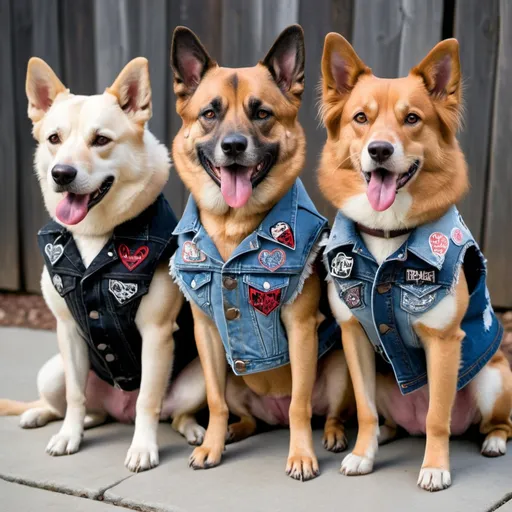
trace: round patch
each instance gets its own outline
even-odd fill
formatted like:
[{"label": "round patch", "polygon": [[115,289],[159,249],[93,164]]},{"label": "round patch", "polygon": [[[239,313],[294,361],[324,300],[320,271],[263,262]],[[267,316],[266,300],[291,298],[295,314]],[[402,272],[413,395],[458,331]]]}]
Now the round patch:
[{"label": "round patch", "polygon": [[432,253],[436,256],[442,261],[448,249],[449,245],[449,241],[447,236],[440,232],[435,232],[430,235],[429,239],[429,243]]},{"label": "round patch", "polygon": [[464,236],[460,228],[453,228],[451,232],[451,238],[453,242],[454,243],[459,246],[463,244]]}]

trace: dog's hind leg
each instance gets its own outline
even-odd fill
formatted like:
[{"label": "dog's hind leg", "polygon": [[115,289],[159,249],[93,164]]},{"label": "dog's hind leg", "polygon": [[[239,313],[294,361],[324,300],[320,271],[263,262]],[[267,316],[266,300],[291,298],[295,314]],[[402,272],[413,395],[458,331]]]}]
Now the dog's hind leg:
[{"label": "dog's hind leg", "polygon": [[39,371],[37,379],[38,388],[41,399],[37,407],[31,408],[25,411],[20,418],[20,426],[23,428],[37,428],[45,425],[49,422],[61,419],[65,416],[66,406],[64,368],[63,362],[59,353],[45,363]]},{"label": "dog's hind leg", "polygon": [[512,436],[512,422],[510,417],[512,410],[512,373],[508,362],[502,352],[498,351],[471,383],[482,419],[480,425],[480,432],[487,435],[481,449],[482,455],[489,457],[496,457],[506,454],[506,440]]},{"label": "dog's hind leg", "polygon": [[327,397],[328,407],[326,422],[324,428],[323,441],[323,445],[326,450],[336,453],[344,451],[347,446],[347,440],[345,432],[345,428],[342,419],[342,413],[347,410],[353,398],[353,393],[347,365],[342,350],[333,350],[326,357],[325,361],[320,361],[321,368],[319,371],[325,380],[325,393]]},{"label": "dog's hind leg", "polygon": [[240,417],[239,421],[228,425],[228,429],[226,439],[226,443],[230,443],[237,442],[249,437],[255,433],[257,425],[254,416],[252,415],[247,403],[247,393],[251,393],[241,378],[237,378],[233,374],[229,374],[227,378],[226,389],[226,400],[230,412]]}]

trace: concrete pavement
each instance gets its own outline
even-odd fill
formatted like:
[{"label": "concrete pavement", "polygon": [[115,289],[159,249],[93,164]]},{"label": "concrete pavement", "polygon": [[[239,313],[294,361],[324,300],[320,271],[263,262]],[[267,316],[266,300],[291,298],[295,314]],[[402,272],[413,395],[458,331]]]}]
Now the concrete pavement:
[{"label": "concrete pavement", "polygon": [[[360,477],[345,477],[337,473],[342,456],[328,453],[321,446],[321,431],[315,431],[315,441],[322,472],[319,478],[307,483],[296,482],[285,476],[284,469],[288,445],[288,432],[284,430],[265,433],[228,447],[220,467],[206,471],[192,471],[186,464],[192,448],[165,423],[160,428],[160,467],[135,475],[124,469],[123,463],[133,432],[133,426],[110,424],[87,431],[80,452],[71,456],[52,458],[43,451],[50,436],[58,430],[59,422],[31,431],[19,429],[17,418],[0,418],[0,512],[53,511],[115,511],[114,506],[143,511],[218,512],[241,510],[249,512],[322,511],[327,510],[401,512],[487,512],[493,510],[512,512],[512,459],[512,455],[490,460],[480,456],[478,444],[467,438],[452,441],[452,487],[446,491],[430,494],[417,488],[416,481],[423,454],[424,440],[412,438],[402,439],[381,448],[374,474]],[[0,396],[27,400],[36,398],[36,374],[40,365],[57,350],[55,336],[48,332],[3,328],[0,332]]]}]

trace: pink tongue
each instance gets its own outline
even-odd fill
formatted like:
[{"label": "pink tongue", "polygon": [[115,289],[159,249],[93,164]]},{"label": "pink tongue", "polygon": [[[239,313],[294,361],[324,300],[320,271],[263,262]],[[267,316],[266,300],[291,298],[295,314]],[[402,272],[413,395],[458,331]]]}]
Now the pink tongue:
[{"label": "pink tongue", "polygon": [[248,201],[252,193],[251,175],[253,170],[252,168],[239,168],[236,170],[232,170],[221,166],[221,192],[226,202],[230,207],[237,208],[243,207]]},{"label": "pink tongue", "polygon": [[397,174],[389,172],[384,173],[384,177],[380,171],[375,171],[370,173],[370,181],[367,188],[367,197],[373,209],[377,211],[383,211],[389,208],[394,202],[396,195],[396,183],[398,178]]},{"label": "pink tongue", "polygon": [[67,193],[57,206],[56,213],[57,218],[63,223],[69,225],[73,225],[77,224],[85,218],[88,212],[88,204],[90,196],[89,194],[79,195],[71,193]]}]

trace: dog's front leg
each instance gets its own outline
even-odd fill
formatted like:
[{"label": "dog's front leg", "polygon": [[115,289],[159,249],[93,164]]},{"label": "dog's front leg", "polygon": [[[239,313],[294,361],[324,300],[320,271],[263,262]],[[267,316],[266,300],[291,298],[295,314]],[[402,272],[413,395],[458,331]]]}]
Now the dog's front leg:
[{"label": "dog's front leg", "polygon": [[189,465],[194,469],[206,469],[217,466],[220,462],[226,439],[228,418],[229,413],[225,397],[227,366],[224,347],[217,329],[213,321],[193,304],[191,304],[194,320],[194,327],[196,342],[204,374],[209,412],[209,422],[202,445],[195,448],[189,460]]},{"label": "dog's front leg", "polygon": [[55,456],[77,453],[82,439],[86,412],[86,401],[85,392],[88,374],[90,368],[87,344],[78,332],[76,324],[72,319],[66,320],[57,319],[57,335],[60,352],[64,361],[66,394],[66,414],[60,431],[52,437],[46,449],[48,454]]},{"label": "dog's front leg", "polygon": [[317,275],[313,274],[306,281],[302,292],[293,303],[288,306],[283,307],[281,317],[287,333],[289,348],[292,377],[292,394],[289,412],[290,422],[290,449],[285,472],[294,479],[305,481],[316,477],[319,473],[319,468],[313,445],[311,422],[312,410],[312,396],[316,375],[318,354],[317,313],[320,294],[320,282]]},{"label": "dog's front leg", "polygon": [[157,433],[163,399],[169,383],[169,379],[173,361],[174,347],[173,333],[176,327],[176,320],[183,303],[183,299],[177,287],[168,276],[165,266],[161,266],[155,273],[148,293],[142,300],[136,315],[136,323],[142,337],[141,382],[136,407],[135,432],[125,460],[125,465],[130,471],[137,472],[150,469],[158,465],[159,461],[157,438]]}]

